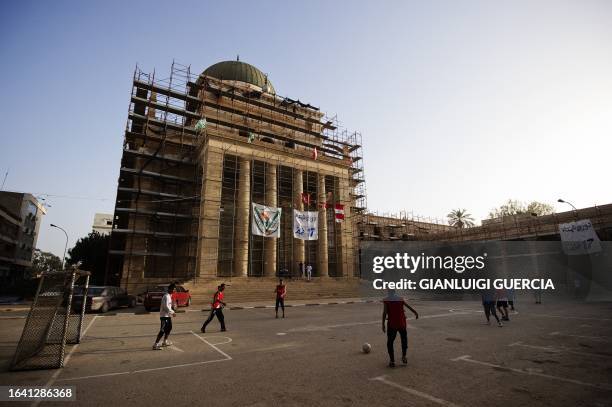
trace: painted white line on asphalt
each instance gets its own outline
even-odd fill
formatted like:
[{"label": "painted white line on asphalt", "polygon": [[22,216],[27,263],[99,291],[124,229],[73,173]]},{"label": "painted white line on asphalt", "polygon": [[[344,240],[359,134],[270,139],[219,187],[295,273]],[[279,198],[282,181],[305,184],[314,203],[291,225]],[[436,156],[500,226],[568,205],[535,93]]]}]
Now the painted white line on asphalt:
[{"label": "painted white line on asphalt", "polygon": [[546,351],[552,353],[567,353],[594,357],[599,358],[601,357],[608,358],[612,357],[612,355],[594,353],[590,352],[584,352],[571,348],[560,346],[561,347],[545,346],[529,345],[520,341],[507,345],[513,347],[518,346],[533,349]]},{"label": "painted white line on asphalt", "polygon": [[[49,388],[55,382],[62,371],[62,369],[57,369],[50,378],[45,385],[45,388]],[[77,349],[80,344],[76,343],[69,352],[67,356],[65,357],[63,367],[67,366],[69,360],[76,349]],[[93,324],[98,317],[99,316],[95,315],[83,331],[80,338],[84,338],[87,332]],[[30,406],[34,407],[38,406],[43,399],[38,398]]]},{"label": "painted white line on asphalt", "polygon": [[248,352],[263,352],[279,350],[286,349],[294,348],[302,346],[302,344],[296,343],[283,343],[285,344],[280,344],[262,348],[255,349],[247,351]]},{"label": "painted white line on asphalt", "polygon": [[594,336],[581,335],[567,334],[556,331],[557,332],[552,332],[548,335],[556,336],[560,336],[573,337],[583,339],[589,339],[591,340],[608,342],[612,339],[612,337]]},{"label": "painted white line on asphalt", "polygon": [[213,345],[219,345],[226,344],[232,342],[232,338],[231,338],[224,336],[207,336],[207,340],[210,340],[210,338],[224,338],[225,340],[221,342],[217,342],[211,344]]},{"label": "painted white line on asphalt", "polygon": [[232,360],[232,357],[218,348],[215,344],[212,344],[205,339],[203,338],[199,335],[192,331],[191,332],[192,334],[202,341],[206,343],[222,355],[226,357],[227,360]]},{"label": "painted white line on asphalt", "polygon": [[[302,327],[289,329],[288,332],[309,332],[324,331],[336,328],[340,328],[376,324],[381,324],[382,320],[378,318],[377,320],[360,322],[354,322],[338,324],[330,325],[323,325],[319,326],[315,325],[310,325]],[[469,312],[460,312],[450,313],[446,313],[420,316],[419,319],[427,319],[469,314]],[[409,320],[415,320],[415,318],[406,318]]]},{"label": "painted white line on asphalt", "polygon": [[282,336],[286,335],[287,334],[283,332],[280,332],[275,335]]},{"label": "painted white line on asphalt", "polygon": [[[196,362],[181,364],[165,366],[154,368],[136,370],[95,375],[84,376],[71,378],[61,379],[58,381],[74,381],[98,378],[130,374],[134,374],[150,372],[171,369],[184,367],[188,367],[232,360],[232,358],[213,344],[210,343],[205,339],[196,334],[192,331],[189,332],[194,335],[220,353],[225,358],[212,360]],[[231,342],[231,338],[223,337],[230,340],[222,343],[227,343]],[[172,349],[176,347],[173,345],[168,348]]]},{"label": "painted white line on asphalt", "polygon": [[450,360],[453,361],[462,361],[503,370],[532,376],[536,376],[550,379],[574,384],[589,387],[606,390],[612,390],[612,386],[605,384],[595,384],[568,378],[550,375],[530,370],[527,370],[512,368],[487,362],[480,361],[472,359],[470,355],[464,355]]},{"label": "painted white line on asphalt", "polygon": [[369,380],[380,382],[396,388],[401,390],[412,395],[420,397],[429,401],[443,406],[450,407],[458,407],[458,405],[423,392],[410,388],[388,380],[386,375],[382,375]]},{"label": "painted white line on asphalt", "polygon": [[121,372],[102,374],[94,375],[77,377],[71,378],[66,378],[58,380],[59,381],[73,381],[90,379],[94,378],[109,377],[113,376],[124,375],[132,373],[133,372],[127,371],[123,371],[125,372]]},{"label": "painted white line on asphalt", "polygon": [[215,360],[211,360],[207,361],[197,362],[183,364],[166,366],[162,367],[145,369],[137,370],[130,373],[134,373],[133,374],[149,372],[163,370],[172,369],[176,368],[187,367],[206,364],[226,361],[230,359],[217,359]]},{"label": "painted white line on asphalt", "polygon": [[551,318],[572,319],[584,320],[605,321],[612,321],[612,319],[606,318],[583,317],[568,316],[562,315],[558,315],[538,314],[527,314],[530,316],[542,317]]},{"label": "painted white line on asphalt", "polygon": [[485,311],[481,310],[463,309],[458,309],[454,308],[456,309],[449,309],[448,311],[452,313],[482,313]]},{"label": "painted white line on asphalt", "polygon": [[183,350],[179,348],[175,345],[172,345],[168,347],[171,348],[169,349],[180,352],[184,352]]}]

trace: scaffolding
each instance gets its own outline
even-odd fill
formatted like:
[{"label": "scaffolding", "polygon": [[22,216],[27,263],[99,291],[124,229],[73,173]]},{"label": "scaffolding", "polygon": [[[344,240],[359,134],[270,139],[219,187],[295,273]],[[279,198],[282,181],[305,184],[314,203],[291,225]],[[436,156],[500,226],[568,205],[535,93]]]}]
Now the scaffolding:
[{"label": "scaffolding", "polygon": [[148,74],[136,67],[133,77],[133,83],[124,140],[113,225],[110,244],[107,281],[118,284],[121,275],[126,280],[121,283],[129,286],[129,278],[134,275],[163,278],[184,279],[194,275],[195,269],[194,255],[196,247],[197,213],[193,208],[198,205],[198,174],[195,159],[200,140],[195,131],[185,126],[187,119],[184,100],[175,96],[184,94],[190,76],[190,67],[173,62],[169,78],[156,78],[155,72]]},{"label": "scaffolding", "polygon": [[[352,277],[358,275],[358,226],[366,210],[366,192],[360,134],[341,129],[336,118],[327,116],[309,104],[266,92],[255,86],[190,73],[190,67],[172,62],[170,77],[161,79],[135,68],[126,130],[109,256],[108,277],[121,277],[121,285],[128,286],[146,281],[189,280],[196,281],[200,278],[244,276],[236,272],[242,254],[236,246],[248,229],[248,277],[266,276],[265,265],[266,252],[275,251],[276,275],[299,276],[295,248],[303,244],[303,261],[315,265],[313,274],[319,273],[316,265],[322,250],[316,241],[299,242],[293,238],[292,210],[318,211],[325,216],[318,223],[326,228],[328,271],[330,277]],[[283,209],[281,236],[271,248],[267,238],[251,235],[250,203],[270,204]],[[336,223],[335,204],[344,204],[345,223]],[[249,215],[244,220],[244,206],[248,197]],[[204,129],[197,126],[204,122]]]}]

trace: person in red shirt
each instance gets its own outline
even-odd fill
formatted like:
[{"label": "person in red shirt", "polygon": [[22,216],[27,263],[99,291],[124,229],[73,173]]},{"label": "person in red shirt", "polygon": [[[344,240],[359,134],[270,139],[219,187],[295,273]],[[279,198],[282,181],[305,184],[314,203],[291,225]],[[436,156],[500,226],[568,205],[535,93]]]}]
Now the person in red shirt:
[{"label": "person in red shirt", "polygon": [[227,331],[226,330],[222,308],[227,305],[224,301],[224,294],[225,284],[220,284],[218,288],[213,297],[213,301],[211,305],[211,311],[209,316],[201,328],[201,332],[205,334],[206,327],[212,320],[214,318],[215,314],[221,325],[221,332]]},{"label": "person in red shirt", "polygon": [[287,290],[286,285],[283,284],[283,280],[279,278],[279,283],[276,287],[275,291],[276,295],[276,303],[275,308],[276,314],[276,318],[278,318],[278,311],[279,305],[281,306],[282,310],[282,318],[285,318],[285,312],[284,301],[286,294]]},{"label": "person in red shirt", "polygon": [[[415,316],[418,320],[418,314],[411,306],[406,303],[404,299],[398,296],[393,289],[389,289],[387,297],[383,300],[384,306],[382,317],[382,331],[387,333],[387,348],[390,360],[389,367],[395,367],[394,350],[394,342],[398,331],[401,337],[402,357],[402,362],[407,365],[407,360],[406,355],[408,343],[406,325],[406,317],[404,313],[404,306],[408,308]],[[387,324],[385,329],[385,320]]]}]

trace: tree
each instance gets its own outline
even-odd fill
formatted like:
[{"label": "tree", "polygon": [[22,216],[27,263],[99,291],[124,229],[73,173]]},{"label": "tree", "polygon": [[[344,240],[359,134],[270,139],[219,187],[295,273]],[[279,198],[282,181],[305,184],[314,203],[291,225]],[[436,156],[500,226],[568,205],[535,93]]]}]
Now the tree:
[{"label": "tree", "polygon": [[62,269],[62,262],[60,258],[52,253],[48,252],[44,252],[39,249],[35,249],[32,258],[32,265],[31,272],[34,277],[45,271],[54,271]]},{"label": "tree", "polygon": [[474,220],[471,214],[467,213],[467,209],[454,209],[447,215],[450,225],[460,228],[470,227],[474,227]]},{"label": "tree", "polygon": [[67,264],[74,264],[80,261],[82,262],[81,269],[91,272],[90,283],[99,285],[104,283],[104,279],[107,259],[110,235],[102,235],[94,230],[87,236],[79,239],[73,248],[68,251],[69,258],[67,260]]},{"label": "tree", "polygon": [[489,218],[491,219],[523,214],[532,214],[536,216],[548,215],[554,213],[554,209],[551,205],[535,201],[530,202],[529,204],[516,200],[509,199],[506,203],[501,205],[501,206],[490,211]]}]

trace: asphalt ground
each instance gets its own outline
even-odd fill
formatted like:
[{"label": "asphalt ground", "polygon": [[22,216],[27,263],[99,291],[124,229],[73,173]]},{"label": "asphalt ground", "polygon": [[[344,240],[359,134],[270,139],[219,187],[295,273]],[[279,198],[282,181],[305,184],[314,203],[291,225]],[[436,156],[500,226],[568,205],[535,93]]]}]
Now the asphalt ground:
[{"label": "asphalt ground", "polygon": [[[608,303],[517,303],[517,311],[502,328],[486,324],[479,302],[416,301],[412,304],[421,318],[408,321],[409,349],[407,366],[401,365],[399,335],[396,341],[397,368],[388,368],[386,337],[381,330],[382,305],[377,302],[293,307],[287,309],[286,319],[274,319],[274,309],[258,308],[225,310],[228,332],[221,332],[215,318],[205,335],[198,330],[208,313],[200,311],[179,313],[174,319],[173,346],[157,351],[150,350],[160,323],[157,314],[134,314],[124,311],[111,315],[87,315],[86,332],[80,345],[67,347],[66,366],[61,370],[7,372],[8,367],[25,321],[16,312],[0,317],[0,385],[25,386],[76,386],[77,402],[41,402],[45,405],[126,406],[130,405],[287,406],[612,406],[612,305]],[[372,344],[372,353],[364,354],[360,350],[365,342]]]}]

